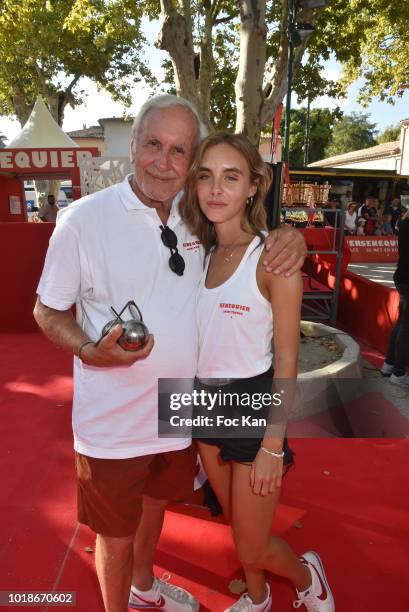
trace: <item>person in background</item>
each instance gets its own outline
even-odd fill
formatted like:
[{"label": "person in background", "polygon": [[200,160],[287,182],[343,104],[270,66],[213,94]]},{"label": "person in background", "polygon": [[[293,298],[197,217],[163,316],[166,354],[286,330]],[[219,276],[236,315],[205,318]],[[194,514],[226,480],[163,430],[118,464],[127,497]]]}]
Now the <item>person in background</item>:
[{"label": "person in background", "polygon": [[47,202],[43,204],[40,208],[38,212],[38,216],[42,221],[47,222],[56,222],[56,220],[59,209],[58,205],[55,200],[55,196],[50,193],[47,197]]},{"label": "person in background", "polygon": [[329,200],[325,206],[324,217],[326,224],[332,227],[339,227],[339,219],[340,215],[338,211],[337,213],[338,208],[338,204],[336,200]]},{"label": "person in background", "polygon": [[357,214],[358,212],[358,218],[360,217],[364,217],[365,219],[365,213],[369,213],[370,209],[374,207],[374,198],[371,196],[367,196],[365,199],[364,204],[358,207]]},{"label": "person in background", "polygon": [[397,222],[395,228],[396,232],[398,233],[402,221],[405,217],[406,216],[409,209],[405,208],[406,207],[401,207],[401,212],[400,217]]},{"label": "person in background", "polygon": [[409,213],[406,213],[400,224],[398,236],[398,247],[399,255],[397,267],[394,276],[394,280],[396,288],[399,294],[399,315],[396,323],[392,330],[389,341],[387,354],[381,369],[381,373],[385,376],[389,376],[390,382],[404,387],[409,389],[409,376],[407,369],[409,362]]},{"label": "person in background", "polygon": [[347,206],[345,217],[345,233],[348,235],[356,235],[357,215],[356,209],[358,205],[354,202],[350,202]]},{"label": "person in background", "polygon": [[369,201],[368,206],[369,210],[368,211],[370,216],[375,216],[378,214],[379,208],[380,207],[378,198],[372,197],[374,198],[370,198],[370,203]]},{"label": "person in background", "polygon": [[365,231],[365,235],[371,236],[374,235],[376,222],[376,213],[373,212],[374,209],[372,209],[372,213],[367,214],[366,220]]},{"label": "person in background", "polygon": [[389,213],[384,212],[382,216],[382,226],[381,231],[383,236],[392,236],[394,232],[393,233],[392,220],[392,215]]},{"label": "person in background", "polygon": [[356,235],[361,236],[367,235],[365,229],[367,221],[362,217],[358,219],[357,224],[357,228]]},{"label": "person in background", "polygon": [[391,215],[391,223],[393,234],[395,231],[395,226],[399,219],[401,215],[401,206],[399,197],[396,196],[392,198],[390,205],[385,208],[383,212]]},{"label": "person in background", "polygon": [[374,229],[374,235],[377,236],[381,236],[382,234],[382,212],[380,211],[378,211],[378,213],[375,218]]}]

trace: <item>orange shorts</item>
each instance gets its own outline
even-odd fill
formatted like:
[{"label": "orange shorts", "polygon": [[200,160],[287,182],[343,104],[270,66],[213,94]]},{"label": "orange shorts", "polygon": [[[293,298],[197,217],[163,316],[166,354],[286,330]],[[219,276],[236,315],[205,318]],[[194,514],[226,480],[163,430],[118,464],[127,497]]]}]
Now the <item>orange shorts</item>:
[{"label": "orange shorts", "polygon": [[77,486],[78,521],[87,525],[95,532],[109,537],[126,537],[136,532],[142,512],[142,499],[144,495],[159,499],[173,501],[183,501],[192,494],[194,479],[197,469],[197,454],[195,446],[192,445],[186,449],[125,459],[104,459],[89,457],[75,452]]}]

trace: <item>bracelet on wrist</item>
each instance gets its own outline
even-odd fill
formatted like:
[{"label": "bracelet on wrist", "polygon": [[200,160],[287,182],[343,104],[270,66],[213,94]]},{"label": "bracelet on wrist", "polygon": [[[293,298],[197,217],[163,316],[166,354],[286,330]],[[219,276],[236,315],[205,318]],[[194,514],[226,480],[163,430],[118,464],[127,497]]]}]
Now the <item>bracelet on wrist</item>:
[{"label": "bracelet on wrist", "polygon": [[283,459],[282,458],[284,457],[284,451],[277,453],[269,450],[262,446],[260,446],[260,449],[266,453],[274,457]]},{"label": "bracelet on wrist", "polygon": [[90,344],[94,344],[94,342],[90,340],[86,340],[88,341],[83,342],[80,346],[78,350],[78,355],[77,355],[80,360],[81,362],[82,360],[82,352],[85,347],[86,346]]}]

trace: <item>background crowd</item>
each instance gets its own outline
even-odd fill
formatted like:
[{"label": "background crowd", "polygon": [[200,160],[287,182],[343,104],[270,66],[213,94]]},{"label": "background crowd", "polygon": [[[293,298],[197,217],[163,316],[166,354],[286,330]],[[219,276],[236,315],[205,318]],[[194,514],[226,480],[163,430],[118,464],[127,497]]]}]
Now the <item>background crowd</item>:
[{"label": "background crowd", "polygon": [[390,236],[397,234],[399,230],[399,225],[407,209],[401,205],[400,197],[394,196],[387,205],[382,205],[376,197],[368,196],[362,205],[357,202],[351,201],[346,205],[345,222],[345,232],[347,235]]}]

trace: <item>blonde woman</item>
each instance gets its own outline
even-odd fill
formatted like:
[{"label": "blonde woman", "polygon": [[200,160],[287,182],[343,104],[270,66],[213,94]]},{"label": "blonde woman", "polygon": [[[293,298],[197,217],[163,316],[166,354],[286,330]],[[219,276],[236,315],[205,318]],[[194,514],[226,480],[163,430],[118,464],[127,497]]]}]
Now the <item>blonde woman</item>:
[{"label": "blonde woman", "polygon": [[[198,385],[205,389],[215,380],[237,379],[222,389],[235,390],[237,383],[241,390],[272,389],[272,340],[274,335],[274,375],[277,379],[296,380],[302,287],[300,274],[287,278],[266,274],[261,263],[266,217],[263,203],[269,180],[265,165],[256,149],[244,136],[225,133],[216,133],[209,136],[199,148],[188,176],[182,217],[200,239],[207,254],[203,278],[199,288],[197,306],[199,345]],[[203,438],[198,441],[200,455],[211,484],[231,525],[238,556],[243,566],[248,590],[227,612],[266,612],[271,609],[272,597],[264,572],[268,571],[289,579],[298,591],[294,607],[305,606],[308,611],[334,612],[334,601],[319,556],[311,551],[298,558],[285,541],[271,534],[271,526],[279,498],[285,455],[283,451],[284,436],[265,434],[258,438]]]}]

